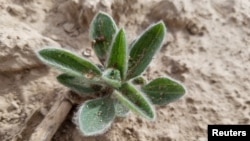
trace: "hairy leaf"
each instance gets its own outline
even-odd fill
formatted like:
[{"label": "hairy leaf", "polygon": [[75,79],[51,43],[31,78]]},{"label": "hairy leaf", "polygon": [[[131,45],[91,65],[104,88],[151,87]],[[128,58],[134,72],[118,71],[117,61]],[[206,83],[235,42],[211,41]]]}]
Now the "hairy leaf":
[{"label": "hairy leaf", "polygon": [[113,69],[107,69],[107,70],[103,72],[103,74],[102,79],[109,85],[113,86],[115,88],[119,88],[121,85],[121,78],[119,70]]},{"label": "hairy leaf", "polygon": [[113,101],[114,100],[109,97],[102,97],[104,98],[100,98],[86,101],[83,105],[81,105],[79,110],[77,118],[80,130],[83,134],[87,136],[91,135],[95,135],[100,134],[106,131],[107,128],[109,128],[115,116],[115,110]]},{"label": "hairy leaf", "polygon": [[166,30],[165,26],[163,22],[159,22],[155,24],[147,29],[132,45],[131,50],[130,48],[129,61],[128,68],[127,79],[130,79],[135,77],[139,75],[144,71],[151,61],[156,52],[158,51],[161,46],[163,40],[165,35]]},{"label": "hairy leaf", "polygon": [[93,48],[100,61],[103,63],[106,61],[108,54],[109,48],[113,39],[113,37],[116,33],[117,31],[117,27],[114,21],[110,16],[105,13],[101,12],[99,12],[94,18],[90,26],[90,37],[93,41]]},{"label": "hairy leaf", "polygon": [[77,92],[79,92],[81,94],[85,94],[87,95],[98,91],[102,88],[101,87],[100,85],[88,84],[86,83],[85,79],[78,76],[76,76],[69,74],[63,73],[65,74],[62,74],[58,76],[57,75],[57,80],[62,84]]},{"label": "hairy leaf", "polygon": [[120,117],[124,117],[128,115],[129,111],[129,109],[125,106],[117,99],[115,101],[115,109],[116,115]]},{"label": "hairy leaf", "polygon": [[118,33],[116,35],[111,46],[111,52],[110,52],[107,64],[108,69],[109,68],[114,68],[119,70],[121,74],[122,79],[124,79],[126,74],[127,68],[127,54],[126,39],[125,34],[123,29],[120,29]]},{"label": "hairy leaf", "polygon": [[101,70],[98,67],[88,60],[73,53],[67,50],[58,48],[44,48],[40,50],[39,49],[38,55],[41,60],[46,63],[50,65],[60,69],[67,73],[73,74],[76,75],[82,75],[85,77],[90,79],[100,75],[101,74]]},{"label": "hairy leaf", "polygon": [[144,117],[153,120],[155,116],[154,109],[151,104],[144,95],[143,93],[136,89],[133,85],[129,83],[126,83],[122,85],[121,90],[122,93],[118,92],[119,91],[114,91],[113,95],[114,94],[118,100],[132,111],[138,114],[143,116]]},{"label": "hairy leaf", "polygon": [[144,91],[154,104],[158,104],[160,105],[167,104],[175,100],[176,100],[185,94],[185,88],[178,82],[168,78],[164,77],[160,78],[157,78],[153,80],[146,85],[142,87],[143,92]]}]

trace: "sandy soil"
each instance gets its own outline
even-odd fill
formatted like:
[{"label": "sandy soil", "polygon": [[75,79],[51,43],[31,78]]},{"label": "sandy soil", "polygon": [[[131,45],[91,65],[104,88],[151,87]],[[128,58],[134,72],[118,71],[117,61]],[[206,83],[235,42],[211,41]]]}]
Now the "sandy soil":
[{"label": "sandy soil", "polygon": [[[16,140],[25,141],[32,132],[35,126],[41,121],[55,101],[66,88],[57,83],[55,77],[58,72],[43,65],[36,57],[34,52],[38,49],[47,46],[60,46],[77,52],[95,61],[96,59],[91,48],[91,42],[88,37],[88,25],[93,16],[99,9],[112,14],[119,26],[126,29],[127,37],[130,41],[134,38],[149,25],[160,20],[164,21],[168,28],[168,33],[161,51],[153,61],[145,74],[150,79],[160,75],[169,75],[184,83],[187,89],[187,94],[179,100],[166,106],[157,107],[157,117],[155,121],[148,121],[131,113],[127,118],[117,119],[110,129],[103,135],[92,137],[82,137],[72,122],[72,116],[75,111],[76,106],[72,111],[53,138],[53,141],[153,141],[207,141],[207,124],[250,124],[250,63],[250,15],[250,1],[244,0],[176,0],[172,2],[168,0],[161,1],[157,0],[137,0],[123,1],[115,0],[107,1],[94,0],[89,2],[82,0],[48,0],[44,1],[36,0],[0,0],[0,141]],[[26,130],[25,134],[20,134],[24,129]]]}]

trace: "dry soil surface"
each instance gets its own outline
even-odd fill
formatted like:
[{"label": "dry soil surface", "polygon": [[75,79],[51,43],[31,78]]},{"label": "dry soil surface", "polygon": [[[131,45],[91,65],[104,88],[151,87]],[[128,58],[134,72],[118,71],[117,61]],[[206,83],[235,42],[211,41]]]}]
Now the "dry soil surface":
[{"label": "dry soil surface", "polygon": [[[144,75],[149,79],[162,75],[168,75],[182,82],[187,88],[187,94],[177,101],[165,106],[156,106],[157,116],[156,121],[148,121],[132,113],[126,118],[116,120],[105,134],[92,137],[85,137],[80,134],[72,121],[72,116],[78,107],[73,108],[70,114],[54,136],[52,141],[207,141],[207,124],[250,124],[250,39],[250,1],[246,0],[161,0],[128,0],[124,1],[114,0],[96,0],[90,1],[76,0],[0,0],[0,141],[8,141],[12,140],[23,141],[28,139],[34,128],[43,118],[61,94],[66,89],[56,81],[55,76],[59,73],[42,64],[36,57],[35,53],[38,49],[48,46],[55,46],[69,49],[97,62],[91,47],[91,42],[88,35],[88,25],[95,13],[101,10],[107,12],[112,15],[119,26],[125,28],[129,43],[148,26],[160,20],[164,21],[168,29],[167,35],[161,50],[151,63]],[[24,128],[26,130],[25,134],[21,134]]]}]

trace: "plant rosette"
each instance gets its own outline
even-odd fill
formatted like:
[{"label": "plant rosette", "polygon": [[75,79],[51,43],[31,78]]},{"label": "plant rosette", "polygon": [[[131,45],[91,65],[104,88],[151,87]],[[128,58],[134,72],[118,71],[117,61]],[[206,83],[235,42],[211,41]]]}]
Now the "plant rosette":
[{"label": "plant rosette", "polygon": [[124,117],[131,111],[147,119],[151,120],[155,120],[155,110],[153,105],[165,105],[178,99],[185,94],[185,89],[183,85],[177,81],[168,77],[162,77],[156,78],[148,82],[141,76],[151,61],[153,57],[161,47],[166,33],[166,29],[164,23],[161,21],[150,26],[136,39],[128,46],[126,39],[125,32],[123,28],[118,29],[112,17],[100,11],[93,19],[90,26],[90,37],[93,42],[93,49],[100,61],[100,65],[96,65],[91,61],[68,50],[62,49],[60,48],[48,47],[42,49],[37,52],[38,57],[45,63],[62,71],[63,73],[56,77],[59,82],[82,96],[91,97],[92,99],[83,102],[80,106],[76,115],[76,123],[82,133],[86,136],[101,134],[105,132],[110,127],[116,116]]}]

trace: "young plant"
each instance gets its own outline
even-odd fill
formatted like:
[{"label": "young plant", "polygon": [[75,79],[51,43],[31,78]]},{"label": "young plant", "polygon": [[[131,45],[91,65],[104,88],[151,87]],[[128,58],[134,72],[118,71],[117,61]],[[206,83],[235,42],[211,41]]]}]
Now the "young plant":
[{"label": "young plant", "polygon": [[94,18],[90,27],[90,37],[93,41],[93,49],[99,59],[101,64],[97,65],[84,57],[76,55],[70,51],[59,48],[44,48],[38,51],[38,56],[42,61],[63,71],[63,73],[56,78],[62,84],[77,92],[79,95],[93,98],[84,102],[83,103],[78,110],[77,119],[77,125],[82,133],[87,136],[92,135],[101,134],[109,127],[116,116],[123,117],[127,115],[130,110],[139,115],[151,120],[155,119],[155,112],[153,104],[161,105],[170,103],[184,95],[185,91],[184,87],[178,82],[167,77],[163,77],[157,78],[147,83],[141,75],[147,67],[156,53],[160,48],[165,35],[166,29],[164,23],[161,21],[150,26],[135,40],[128,47],[127,43],[124,28],[118,29],[113,19],[108,15],[100,11]]}]

